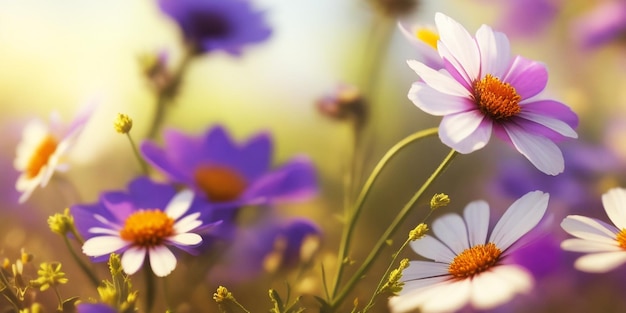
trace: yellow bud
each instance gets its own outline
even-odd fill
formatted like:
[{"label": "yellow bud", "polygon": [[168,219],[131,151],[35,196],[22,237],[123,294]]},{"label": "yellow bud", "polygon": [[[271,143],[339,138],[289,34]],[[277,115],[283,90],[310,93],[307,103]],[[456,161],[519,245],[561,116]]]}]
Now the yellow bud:
[{"label": "yellow bud", "polygon": [[421,223],[414,228],[414,229],[409,232],[409,239],[410,241],[414,241],[423,238],[426,234],[426,233],[429,229],[426,223]]},{"label": "yellow bud", "polygon": [[432,198],[430,202],[430,206],[431,210],[434,210],[438,208],[447,206],[450,202],[450,199],[448,195],[443,193],[436,193]]},{"label": "yellow bud", "polygon": [[118,114],[114,122],[114,127],[117,132],[122,134],[126,134],[129,133],[132,128],[133,124],[132,120],[128,115],[119,113]]},{"label": "yellow bud", "polygon": [[217,303],[221,303],[227,300],[232,299],[232,293],[228,291],[226,287],[220,286],[219,286],[213,296],[214,301]]}]

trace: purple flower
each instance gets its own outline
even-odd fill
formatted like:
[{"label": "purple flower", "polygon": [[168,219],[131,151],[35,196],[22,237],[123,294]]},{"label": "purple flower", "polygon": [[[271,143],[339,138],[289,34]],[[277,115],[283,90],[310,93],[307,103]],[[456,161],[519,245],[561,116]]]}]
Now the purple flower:
[{"label": "purple flower", "polygon": [[498,28],[510,35],[515,36],[532,36],[541,33],[555,18],[561,6],[564,1],[546,0],[509,0],[507,1],[490,1],[496,4],[500,3],[504,6],[504,10],[503,14],[499,14]]},{"label": "purple flower", "polygon": [[194,254],[194,248],[200,245],[202,241],[200,234],[205,229],[215,224],[209,224],[201,219],[201,207],[194,205],[194,195],[189,189],[177,193],[173,186],[155,183],[144,177],[140,177],[129,183],[128,193],[115,191],[103,193],[98,203],[87,205],[76,205],[71,208],[79,232],[87,239],[82,248],[85,254],[98,260],[102,260],[113,252],[122,254],[121,261],[124,271],[128,274],[133,274],[140,269],[147,255],[154,274],[161,277],[168,275],[176,266],[176,258],[168,247],[172,246]]},{"label": "purple flower", "polygon": [[443,143],[461,153],[470,153],[484,147],[493,133],[513,146],[542,172],[556,176],[564,170],[563,154],[554,142],[566,138],[578,138],[574,129],[578,122],[577,116],[569,107],[557,101],[544,99],[541,94],[547,83],[548,74],[544,65],[518,56],[511,58],[508,38],[503,34],[492,30],[489,26],[483,25],[473,38],[461,24],[438,12],[434,18],[441,38],[438,42],[438,52],[444,61],[445,71],[438,71],[421,62],[410,60],[407,64],[424,80],[413,83],[408,95],[415,105],[427,113],[443,117],[439,129],[439,136]]},{"label": "purple flower", "polygon": [[89,303],[81,303],[77,305],[77,312],[80,313],[117,313],[117,311],[113,308],[105,304],[101,304],[99,303],[95,304]]},{"label": "purple flower", "polygon": [[267,27],[263,18],[263,13],[253,10],[249,2],[245,0],[159,0],[159,4],[162,11],[176,21],[182,31],[186,41],[195,53],[204,53],[223,50],[233,55],[241,54],[242,47],[246,44],[264,41],[270,36],[271,30]]},{"label": "purple flower", "polygon": [[286,200],[298,200],[310,197],[316,193],[317,189],[315,170],[309,159],[305,157],[296,157],[289,162],[274,170],[270,169],[272,154],[272,144],[270,136],[265,133],[258,134],[241,145],[235,144],[222,126],[215,126],[200,136],[189,136],[174,130],[169,130],[164,133],[165,146],[161,148],[149,141],[141,143],[141,152],[149,163],[163,172],[169,180],[186,185],[208,200],[216,208],[236,208],[248,205],[257,205]]},{"label": "purple flower", "polygon": [[578,19],[572,26],[572,35],[577,42],[584,48],[595,48],[623,37],[626,32],[626,3],[622,0],[606,1],[599,4],[586,14]]},{"label": "purple flower", "polygon": [[429,67],[438,70],[444,67],[443,61],[437,50],[437,43],[439,39],[439,35],[434,27],[430,25],[411,24],[410,26],[403,24],[405,23],[398,22],[398,27],[403,35],[415,49],[417,53],[418,59]]}]

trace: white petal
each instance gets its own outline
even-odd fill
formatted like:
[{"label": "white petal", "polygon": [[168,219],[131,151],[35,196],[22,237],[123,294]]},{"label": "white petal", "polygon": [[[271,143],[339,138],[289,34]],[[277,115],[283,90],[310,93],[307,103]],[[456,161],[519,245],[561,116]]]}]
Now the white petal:
[{"label": "white petal", "polygon": [[188,232],[202,225],[202,221],[201,221],[197,219],[200,215],[200,214],[201,213],[198,212],[188,215],[181,219],[176,222],[174,226],[174,231],[179,234]]},{"label": "white petal", "polygon": [[440,217],[432,223],[433,232],[437,237],[457,255],[470,247],[465,224],[462,218],[456,214],[447,214]]},{"label": "white petal", "polygon": [[537,123],[542,125],[566,137],[573,138],[577,138],[578,136],[575,130],[570,126],[566,123],[560,120],[544,115],[525,111],[521,111],[517,116]]},{"label": "white petal", "polygon": [[[428,288],[446,281],[451,279],[451,275],[443,275],[439,276],[414,280],[403,280],[404,284],[403,288],[399,294],[404,295],[418,289],[423,288]],[[436,264],[442,264],[441,262]],[[430,262],[433,263],[435,262]]]},{"label": "white petal", "polygon": [[144,262],[145,256],[147,252],[146,248],[133,246],[124,252],[121,258],[121,262],[123,270],[129,275],[136,273],[140,269]]},{"label": "white petal", "polygon": [[88,232],[94,234],[104,234],[116,236],[119,236],[119,231],[101,227],[93,227],[89,229],[88,228]]},{"label": "white petal", "polygon": [[176,220],[180,217],[185,213],[186,213],[190,206],[192,202],[194,197],[194,193],[190,190],[183,190],[175,195],[170,201],[164,211],[168,216]]},{"label": "white petal", "polygon": [[431,286],[414,290],[400,296],[391,298],[389,302],[389,306],[392,312],[396,313],[405,312],[412,312],[419,308],[421,312],[453,312],[462,307],[468,302],[471,290],[471,285],[469,280],[461,280],[457,281],[447,281]]},{"label": "white petal", "polygon": [[449,275],[448,268],[449,264],[445,263],[441,263],[428,261],[411,261],[409,267],[403,271],[403,281],[420,280],[427,278],[439,276],[445,276]]},{"label": "white petal", "polygon": [[488,25],[482,25],[476,33],[476,40],[480,53],[481,60],[480,64],[481,68],[481,77],[484,77],[487,73],[502,79],[511,62],[510,47],[508,39],[505,34],[498,32],[494,32]]},{"label": "white petal", "polygon": [[427,113],[438,116],[451,114],[469,110],[475,107],[475,105],[470,99],[466,98],[448,95],[438,91],[421,82],[414,82],[411,87],[408,94],[408,98],[420,109]]},{"label": "white petal", "polygon": [[430,87],[439,92],[447,95],[467,98],[471,96],[471,92],[444,71],[437,71],[418,61],[414,60],[408,60],[407,63],[411,69],[413,69],[420,78]]},{"label": "white petal", "polygon": [[568,251],[580,252],[584,252],[588,253],[593,252],[601,252],[624,251],[617,243],[615,240],[612,244],[607,243],[575,238],[564,240],[561,244],[561,248]]},{"label": "white petal", "polygon": [[92,256],[92,257],[105,255],[110,253],[115,252],[129,245],[128,243],[117,236],[98,236],[89,239],[85,241],[82,247],[82,251],[88,256]]},{"label": "white petal", "polygon": [[487,238],[489,222],[489,205],[484,201],[480,200],[478,201],[473,201],[466,206],[464,210],[464,219],[467,225],[469,240],[469,245],[472,247],[481,244],[485,244]]},{"label": "white petal", "polygon": [[561,223],[561,227],[568,233],[574,236],[582,239],[611,244],[615,242],[618,230],[614,228],[610,230],[609,225],[604,224],[597,220],[579,215],[568,215]]},{"label": "white petal", "polygon": [[468,83],[478,78],[480,73],[480,55],[475,41],[465,28],[460,24],[449,17],[441,13],[436,13],[435,17],[435,21],[440,37],[438,48],[440,55],[451,63],[464,77]]},{"label": "white petal", "polygon": [[161,277],[167,276],[169,274],[176,268],[177,261],[174,255],[167,247],[163,246],[155,246],[157,247],[150,248],[148,253],[149,253],[150,264],[153,271],[156,276]]},{"label": "white petal", "polygon": [[419,240],[413,241],[410,244],[411,248],[418,254],[426,258],[439,262],[450,263],[454,259],[455,255],[451,250],[440,241],[429,235],[427,235]]},{"label": "white petal", "polygon": [[528,193],[517,200],[511,205],[503,215],[495,226],[491,235],[489,241],[494,243],[499,249],[503,251],[507,249],[521,237],[537,225],[546,212],[549,199],[549,194],[538,191],[534,191]]},{"label": "white petal", "polygon": [[507,302],[512,299],[515,294],[527,292],[531,290],[533,280],[531,275],[527,271],[520,267],[511,265],[504,265],[502,266],[497,266],[474,277],[472,281],[472,289],[471,302],[474,307],[480,309],[489,309]]},{"label": "white petal", "polygon": [[564,160],[561,152],[557,145],[547,138],[529,134],[519,127],[509,123],[504,125],[504,128],[514,146],[523,155],[538,169],[547,174],[555,176],[563,172],[564,168]]},{"label": "white petal", "polygon": [[582,271],[589,272],[598,273],[602,273],[607,272],[616,268],[626,262],[626,251],[619,251],[615,252],[596,253],[585,255],[577,259],[574,264],[575,268]]},{"label": "white petal", "polygon": [[608,216],[613,223],[615,225],[620,229],[626,229],[626,190],[621,188],[614,188],[602,195],[602,202],[605,210]]},{"label": "white petal", "polygon": [[200,235],[192,233],[183,233],[181,234],[175,235],[168,238],[168,241],[170,241],[176,244],[187,246],[194,246],[199,244],[203,241]]},{"label": "white petal", "polygon": [[478,110],[468,111],[444,116],[439,127],[439,136],[443,143],[463,154],[467,154],[482,148],[487,144],[490,138],[492,130],[492,123]]}]

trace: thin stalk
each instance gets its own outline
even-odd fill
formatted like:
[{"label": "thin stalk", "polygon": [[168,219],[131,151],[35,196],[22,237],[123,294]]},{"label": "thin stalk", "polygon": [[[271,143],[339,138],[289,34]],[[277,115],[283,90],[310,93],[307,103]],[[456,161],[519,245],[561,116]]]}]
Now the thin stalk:
[{"label": "thin stalk", "polygon": [[59,303],[58,307],[59,311],[62,311],[63,309],[63,302],[60,294],[57,287],[55,286],[54,285],[52,289],[53,289],[55,293]]},{"label": "thin stalk", "polygon": [[154,305],[155,297],[155,292],[154,279],[153,274],[150,267],[144,264],[143,271],[144,269],[145,283],[146,295],[145,302],[146,308],[145,312],[147,313],[151,313]]},{"label": "thin stalk", "polygon": [[142,169],[143,174],[147,175],[148,173],[148,168],[146,163],[143,158],[142,158],[136,145],[130,134],[130,132],[127,132],[126,134],[130,144],[132,150]]},{"label": "thin stalk", "polygon": [[346,212],[346,225],[343,229],[338,256],[339,268],[334,281],[332,295],[336,297],[345,266],[345,260],[350,248],[350,243],[357,220],[362,210],[363,205],[372,187],[374,182],[384,167],[397,153],[410,144],[423,138],[437,134],[438,128],[430,128],[412,134],[403,139],[390,148],[375,167],[365,183],[352,209],[352,212]]},{"label": "thin stalk", "polygon": [[100,281],[95,275],[90,268],[77,254],[74,250],[66,234],[65,236],[64,234],[63,238],[66,245],[72,257],[86,275],[90,280],[94,287],[98,287],[100,283]]},{"label": "thin stalk", "polygon": [[371,266],[386,244],[387,240],[390,238],[407,216],[411,209],[424,192],[443,171],[450,163],[458,153],[453,148],[446,157],[413,196],[404,206],[392,222],[387,228],[363,263],[336,297],[332,301],[331,306],[334,310],[338,307],[357,283]]}]

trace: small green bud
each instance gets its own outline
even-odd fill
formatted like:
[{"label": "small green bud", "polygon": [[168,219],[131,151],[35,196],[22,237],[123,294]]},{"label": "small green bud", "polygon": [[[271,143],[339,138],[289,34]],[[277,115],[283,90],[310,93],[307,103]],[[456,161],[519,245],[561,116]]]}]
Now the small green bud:
[{"label": "small green bud", "polygon": [[58,234],[64,236],[69,232],[71,232],[74,226],[74,221],[73,217],[69,212],[69,208],[66,208],[63,213],[56,213],[48,218],[47,222],[50,228],[53,232]]}]

